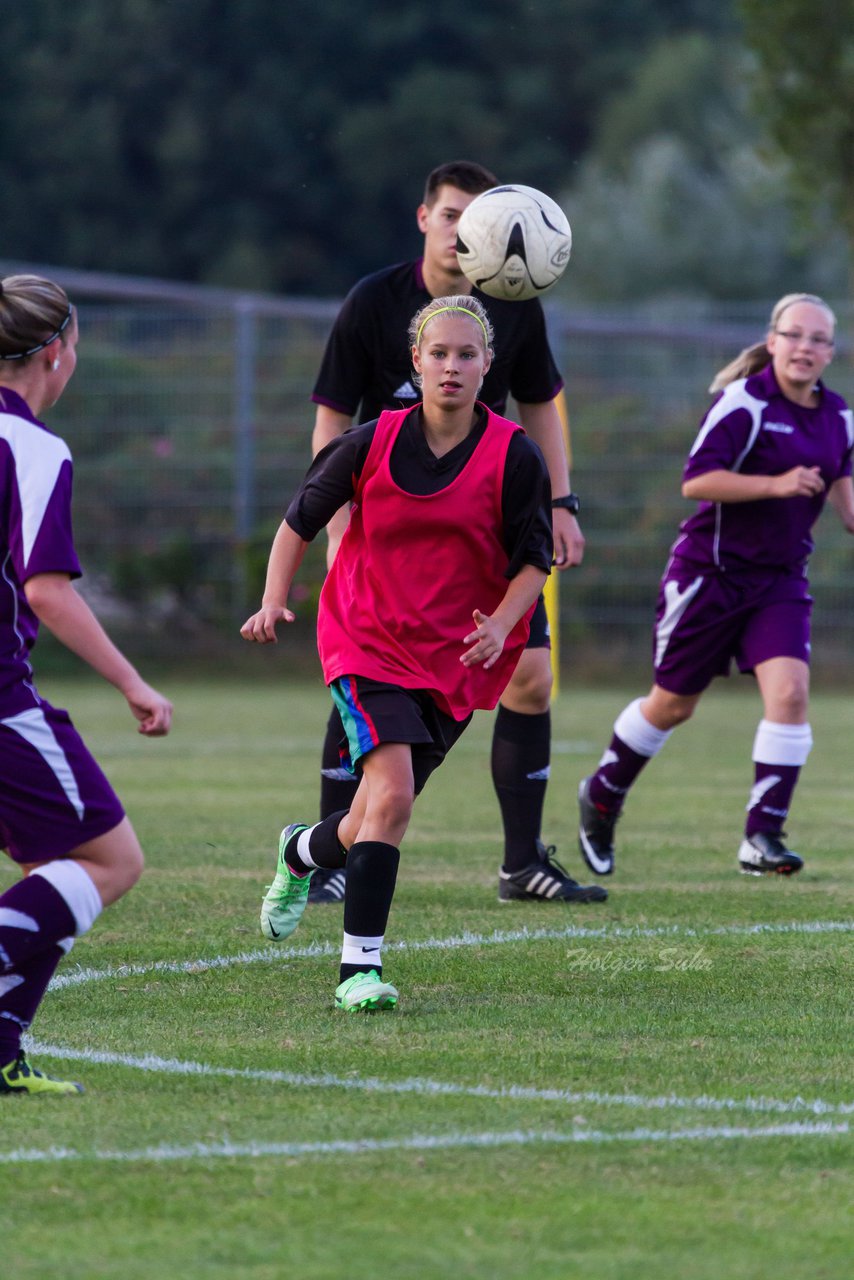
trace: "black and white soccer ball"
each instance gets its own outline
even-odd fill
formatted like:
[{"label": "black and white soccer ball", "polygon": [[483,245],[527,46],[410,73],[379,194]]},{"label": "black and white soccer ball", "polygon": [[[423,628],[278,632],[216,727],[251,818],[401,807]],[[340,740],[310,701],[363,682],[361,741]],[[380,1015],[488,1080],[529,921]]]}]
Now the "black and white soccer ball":
[{"label": "black and white soccer ball", "polygon": [[467,278],[485,295],[506,300],[523,300],[540,296],[553,286],[562,275],[570,257],[572,237],[568,219],[558,204],[538,189],[515,184],[494,187],[479,195],[466,208],[459,219],[456,251],[460,265]]}]

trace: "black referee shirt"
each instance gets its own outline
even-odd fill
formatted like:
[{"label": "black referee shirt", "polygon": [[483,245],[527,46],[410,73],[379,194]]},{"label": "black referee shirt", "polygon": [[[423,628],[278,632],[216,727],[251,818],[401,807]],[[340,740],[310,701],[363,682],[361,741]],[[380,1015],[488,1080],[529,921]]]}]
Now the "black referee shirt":
[{"label": "black referee shirt", "polygon": [[[421,398],[413,383],[408,334],[411,318],[433,298],[424,286],[421,259],[383,269],[360,280],[345,298],[328,340],[311,400],[364,422],[377,418],[383,409],[408,408]],[[509,394],[521,403],[546,403],[564,386],[549,347],[543,310],[538,299],[508,302],[491,298],[474,289],[472,294],[484,304],[495,331],[493,362],[485,378],[480,397],[494,412],[504,415]]]}]

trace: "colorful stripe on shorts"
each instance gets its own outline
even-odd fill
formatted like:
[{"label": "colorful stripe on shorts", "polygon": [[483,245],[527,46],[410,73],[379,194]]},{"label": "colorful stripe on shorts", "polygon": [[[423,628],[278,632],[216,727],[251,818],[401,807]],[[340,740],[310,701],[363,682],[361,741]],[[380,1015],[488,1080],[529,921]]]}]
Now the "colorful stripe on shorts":
[{"label": "colorful stripe on shorts", "polygon": [[350,748],[350,755],[353,763],[379,745],[380,739],[373,721],[360,702],[356,677],[344,677],[334,680],[329,688],[339,711]]}]

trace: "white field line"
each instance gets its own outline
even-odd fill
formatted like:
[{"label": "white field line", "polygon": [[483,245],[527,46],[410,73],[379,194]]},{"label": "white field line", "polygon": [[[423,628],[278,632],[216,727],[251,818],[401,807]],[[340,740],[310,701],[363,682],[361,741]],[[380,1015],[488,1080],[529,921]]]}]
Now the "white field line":
[{"label": "white field line", "polygon": [[372,1077],[342,1077],[329,1073],[305,1074],[274,1070],[214,1066],[204,1063],[149,1055],[137,1056],[93,1049],[80,1050],[46,1043],[32,1042],[29,1046],[30,1053],[68,1061],[120,1066],[155,1073],[250,1080],[301,1088],[332,1088],[376,1094],[405,1094],[438,1097],[453,1096],[515,1101],[561,1103],[571,1105],[621,1106],[645,1110],[688,1110],[782,1114],[805,1113],[817,1116],[848,1115],[854,1113],[854,1102],[831,1103],[818,1099],[807,1100],[799,1097],[789,1100],[767,1098],[721,1099],[703,1095],[688,1097],[673,1095],[650,1096],[509,1085],[501,1087],[470,1085],[419,1078],[390,1081]]},{"label": "white field line", "polygon": [[[62,1148],[0,1152],[0,1163],[78,1160],[138,1162],[224,1157],[301,1156],[367,1153],[377,1151],[491,1147],[508,1145],[634,1142],[708,1141],[739,1138],[848,1135],[848,1123],[793,1121],[764,1127],[706,1126],[681,1130],[654,1130],[638,1128],[615,1134],[581,1127],[565,1132],[532,1130],[448,1135],[421,1135],[400,1139],[370,1139],[352,1142],[279,1144],[194,1144],[184,1147],[160,1146],[138,1150],[81,1152]],[[830,1103],[819,1099],[725,1098],[633,1095],[510,1086],[496,1089],[423,1079],[396,1081],[222,1067],[149,1055],[140,1057],[96,1050],[76,1050],[36,1042],[31,1051],[60,1059],[115,1065],[170,1074],[249,1079],[298,1087],[338,1088],[372,1093],[458,1096],[585,1105],[623,1106],[649,1110],[675,1109],[776,1114],[846,1115],[854,1111],[854,1103]],[[561,929],[496,931],[488,935],[466,933],[445,938],[393,944],[387,950],[414,951],[567,939],[633,939],[840,933],[854,932],[854,921],[692,928],[678,925],[644,928],[566,926]],[[183,962],[153,962],[149,964],[73,971],[54,982],[55,987],[162,972],[198,973],[252,963],[265,963],[336,954],[337,946],[320,943],[286,950],[268,947],[237,955]]]},{"label": "white field line", "polygon": [[552,1130],[514,1130],[506,1132],[457,1133],[443,1135],[415,1135],[396,1139],[372,1139],[295,1143],[193,1143],[183,1146],[165,1144],[134,1150],[94,1150],[87,1152],[71,1148],[21,1149],[0,1153],[0,1164],[48,1163],[66,1161],[92,1161],[134,1163],[223,1158],[293,1158],[314,1156],[357,1155],[403,1151],[431,1152],[453,1149],[492,1148],[508,1146],[588,1144],[702,1142],[787,1137],[832,1137],[849,1134],[849,1124],[793,1122],[763,1127],[706,1126],[677,1130],[658,1130],[643,1128],[614,1132],[576,1128],[563,1132]]},{"label": "white field line", "polygon": [[[854,921],[815,921],[772,924],[759,923],[696,928],[676,924],[644,928],[637,926],[611,926],[591,927],[571,925],[555,929],[522,929],[481,934],[466,932],[448,937],[385,943],[384,953],[448,950],[546,940],[637,940],[663,938],[698,939],[709,937],[841,933],[854,933]],[[111,966],[100,969],[79,967],[61,973],[50,983],[53,991],[90,982],[160,973],[181,973],[194,974],[257,963],[285,963],[298,959],[339,955],[340,945],[319,942],[300,947],[279,948],[273,945],[239,953],[185,961],[157,961],[141,964]]]}]

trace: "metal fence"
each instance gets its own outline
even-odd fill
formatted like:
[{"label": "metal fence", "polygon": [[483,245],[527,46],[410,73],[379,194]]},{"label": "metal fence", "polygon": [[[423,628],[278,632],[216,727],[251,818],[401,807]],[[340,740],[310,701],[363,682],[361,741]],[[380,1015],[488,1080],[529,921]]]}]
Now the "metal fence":
[{"label": "metal fence", "polygon": [[[336,303],[263,297],[32,267],[63,282],[79,307],[81,333],[79,369],[50,422],[68,441],[75,456],[75,532],[87,576],[81,585],[125,645],[171,659],[224,661],[241,647],[235,629],[259,597],[270,539],[309,460],[313,408],[308,399]],[[708,401],[705,389],[716,369],[766,328],[767,306],[690,306],[683,302],[605,312],[552,303],[547,308],[552,343],[567,384],[573,451],[573,486],[582,496],[587,550],[583,567],[561,576],[562,659],[576,670],[603,676],[648,668],[649,639],[658,579],[678,523],[691,509],[679,493],[682,463]],[[816,669],[837,674],[846,669],[854,614],[854,548],[829,509],[819,527],[813,568]],[[323,547],[314,547],[301,570],[299,593],[309,614],[323,578]],[[851,348],[842,341],[829,382],[854,401]],[[313,627],[305,626],[287,640],[308,657],[313,653]],[[854,311],[838,307],[842,333],[851,332]],[[0,262],[3,275],[22,266]]]}]

